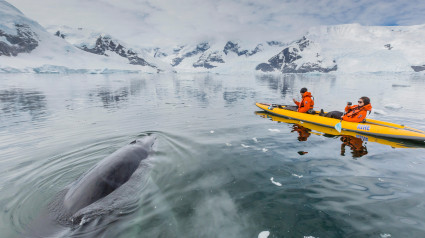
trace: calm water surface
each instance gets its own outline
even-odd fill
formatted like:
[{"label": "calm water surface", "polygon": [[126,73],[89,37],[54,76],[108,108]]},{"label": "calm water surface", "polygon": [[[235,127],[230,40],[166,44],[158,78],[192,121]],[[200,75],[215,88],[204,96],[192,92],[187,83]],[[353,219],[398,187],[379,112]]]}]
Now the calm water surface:
[{"label": "calm water surface", "polygon": [[372,75],[291,75],[287,76],[255,75],[228,76],[203,74],[197,75],[52,75],[2,74],[0,78],[0,237],[21,237],[32,223],[62,190],[104,158],[135,139],[151,133],[157,136],[155,152],[148,160],[149,166],[135,178],[136,184],[123,189],[117,202],[106,208],[103,216],[87,218],[79,227],[67,228],[55,236],[70,237],[257,237],[268,231],[271,237],[425,237],[425,150],[423,144],[405,144],[395,141],[367,142],[358,137],[333,136],[295,124],[281,122],[256,114],[255,102],[290,103],[294,97],[299,99],[299,89],[305,86],[314,94],[317,108],[328,110],[342,110],[348,100],[354,102],[363,95],[371,97],[374,110],[370,117],[407,125],[425,131],[424,75]]}]

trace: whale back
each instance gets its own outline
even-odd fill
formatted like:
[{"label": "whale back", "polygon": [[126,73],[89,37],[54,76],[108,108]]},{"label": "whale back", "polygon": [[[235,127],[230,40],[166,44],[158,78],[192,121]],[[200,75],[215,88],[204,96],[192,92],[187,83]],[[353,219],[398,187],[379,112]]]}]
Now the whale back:
[{"label": "whale back", "polygon": [[118,150],[100,162],[69,189],[64,198],[63,205],[69,215],[71,216],[81,209],[89,205],[106,196],[128,181],[139,166],[141,161],[147,158],[152,150],[152,146],[155,139],[150,136],[145,137],[135,141]]}]

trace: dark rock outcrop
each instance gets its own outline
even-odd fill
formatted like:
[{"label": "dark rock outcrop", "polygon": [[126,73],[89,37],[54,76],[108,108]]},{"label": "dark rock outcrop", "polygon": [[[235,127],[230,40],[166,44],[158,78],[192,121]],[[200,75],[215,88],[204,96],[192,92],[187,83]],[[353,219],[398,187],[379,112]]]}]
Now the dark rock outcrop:
[{"label": "dark rock outcrop", "polygon": [[319,72],[326,73],[337,70],[337,66],[335,61],[333,61],[333,65],[330,67],[323,67],[319,52],[316,52],[316,58],[317,58],[314,62],[310,62],[298,63],[298,60],[303,58],[302,52],[306,50],[310,50],[309,47],[312,43],[311,41],[304,36],[304,37],[285,48],[278,54],[269,59],[267,63],[260,63],[255,69],[264,72],[268,72],[279,71],[283,73],[298,73]]},{"label": "dark rock outcrop", "polygon": [[60,38],[65,39],[65,35],[58,30],[55,34],[55,36],[62,37]]},{"label": "dark rock outcrop", "polygon": [[[198,54],[203,53],[209,49],[210,47],[211,46],[207,43],[205,42],[197,45],[195,49],[186,53],[179,57],[177,57],[173,59],[171,64],[172,66],[176,66],[180,64],[185,58],[191,57]],[[178,48],[180,49],[175,49],[175,52],[179,53],[182,49],[183,47]]]},{"label": "dark rock outcrop", "polygon": [[244,49],[246,50],[241,50],[239,45],[238,44],[231,41],[228,41],[224,47],[223,51],[227,56],[231,51],[239,56],[245,55],[246,56],[251,56],[261,51],[262,44],[257,45],[255,49],[251,51]]},{"label": "dark rock outcrop", "polygon": [[267,41],[266,43],[270,46],[276,46],[283,47],[285,44],[279,41]]},{"label": "dark rock outcrop", "polygon": [[96,41],[95,46],[91,48],[85,45],[80,46],[79,48],[85,51],[96,54],[108,56],[107,51],[114,52],[122,57],[127,58],[131,64],[135,65],[148,66],[153,68],[157,68],[155,65],[151,64],[144,59],[139,56],[134,50],[128,49],[121,44],[115,41],[108,36],[99,36]]},{"label": "dark rock outcrop", "polygon": [[273,72],[275,69],[271,64],[267,63],[262,63],[258,65],[257,65],[255,69],[255,70],[259,70],[263,72]]},{"label": "dark rock outcrop", "polygon": [[15,24],[16,29],[18,33],[16,35],[8,34],[1,30],[0,31],[0,38],[4,38],[6,40],[0,40],[0,56],[4,55],[7,56],[16,56],[20,53],[29,53],[36,48],[39,44],[39,39],[37,34],[33,31],[31,29],[28,25],[24,24]]},{"label": "dark rock outcrop", "polygon": [[412,69],[416,72],[418,72],[425,71],[425,65],[421,65],[423,66],[411,66]]},{"label": "dark rock outcrop", "polygon": [[392,44],[387,44],[383,46],[389,50],[393,49],[394,48],[390,45]]},{"label": "dark rock outcrop", "polygon": [[217,66],[211,64],[214,63],[225,63],[225,62],[222,58],[221,54],[217,51],[216,51],[209,54],[204,53],[199,59],[198,61],[193,64],[193,67],[197,68],[199,67],[203,67],[209,69],[217,67]]},{"label": "dark rock outcrop", "polygon": [[160,50],[160,48],[155,48],[154,51],[154,57],[156,58],[160,58],[168,56],[168,55]]},{"label": "dark rock outcrop", "polygon": [[321,64],[308,62],[303,64],[299,67],[297,69],[297,64],[293,63],[286,65],[286,67],[281,71],[284,73],[304,73],[315,72],[328,73],[332,71],[336,71],[337,70],[337,66],[336,63],[333,67],[327,68],[322,67]]}]

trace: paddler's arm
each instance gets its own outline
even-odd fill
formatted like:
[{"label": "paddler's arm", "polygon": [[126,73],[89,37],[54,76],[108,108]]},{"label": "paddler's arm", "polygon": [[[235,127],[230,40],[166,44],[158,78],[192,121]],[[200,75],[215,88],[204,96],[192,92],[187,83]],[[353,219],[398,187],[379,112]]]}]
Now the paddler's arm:
[{"label": "paddler's arm", "polygon": [[300,102],[296,101],[293,97],[293,102],[299,107],[300,106]]},{"label": "paddler's arm", "polygon": [[347,113],[354,109],[354,108],[358,106],[356,105],[350,106],[352,105],[348,104],[347,105],[345,108],[345,112]]}]

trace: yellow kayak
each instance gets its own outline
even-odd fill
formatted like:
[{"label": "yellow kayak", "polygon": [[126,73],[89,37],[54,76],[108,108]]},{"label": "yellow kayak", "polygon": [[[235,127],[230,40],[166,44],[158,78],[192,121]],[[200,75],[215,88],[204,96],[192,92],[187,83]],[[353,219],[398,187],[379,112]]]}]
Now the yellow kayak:
[{"label": "yellow kayak", "polygon": [[334,128],[336,124],[341,122],[342,131],[348,131],[355,132],[367,135],[390,138],[412,140],[425,142],[425,132],[423,131],[401,125],[372,119],[366,119],[366,122],[362,123],[343,121],[337,119],[320,116],[317,114],[313,115],[311,114],[301,113],[285,109],[285,105],[268,104],[260,103],[256,103],[256,106],[267,112],[278,116],[285,117],[326,127]]},{"label": "yellow kayak", "polygon": [[364,142],[372,142],[390,146],[394,148],[425,148],[425,144],[423,143],[413,142],[405,140],[400,140],[388,138],[384,138],[372,136],[350,131],[343,131],[339,132],[335,129],[330,127],[326,127],[315,124],[310,123],[292,119],[288,119],[280,116],[276,116],[267,112],[255,112],[255,114],[273,121],[281,122],[289,124],[295,124],[307,129],[310,130],[309,133],[320,135],[345,136],[350,136],[359,139]]}]

